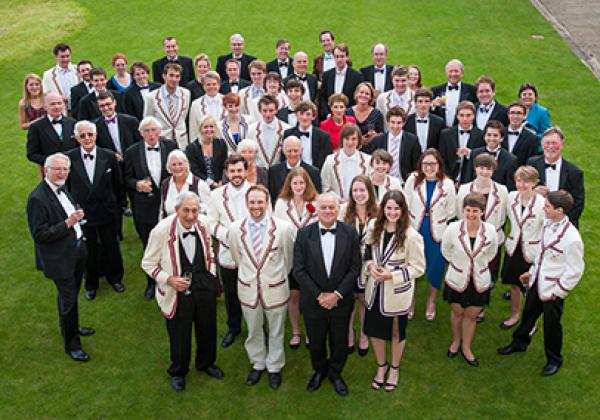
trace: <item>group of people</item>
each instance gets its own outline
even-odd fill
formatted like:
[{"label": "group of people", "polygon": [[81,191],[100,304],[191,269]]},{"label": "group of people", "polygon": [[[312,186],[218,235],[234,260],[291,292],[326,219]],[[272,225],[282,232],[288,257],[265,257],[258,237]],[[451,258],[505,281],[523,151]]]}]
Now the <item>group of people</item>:
[{"label": "group of people", "polygon": [[[28,199],[27,212],[38,268],[57,285],[60,326],[66,352],[76,361],[89,361],[79,337],[94,334],[93,328],[79,326],[77,297],[85,276],[85,299],[95,300],[103,276],[117,293],[125,292],[123,260],[120,249],[123,216],[131,216],[145,253],[140,264],[147,276],[144,298],[156,300],[167,324],[171,362],[168,371],[173,389],[183,391],[192,355],[192,329],[196,338],[195,368],[215,378],[224,378],[217,364],[217,298],[223,293],[228,327],[220,345],[228,348],[247,325],[245,346],[251,366],[246,383],[254,386],[267,371],[270,388],[280,388],[285,360],[286,316],[291,324],[290,350],[307,344],[314,372],[306,389],[315,392],[328,377],[339,395],[349,394],[341,374],[347,357],[358,346],[357,354],[364,357],[372,346],[378,367],[370,387],[395,391],[409,323],[415,313],[415,281],[425,275],[429,287],[423,313],[429,322],[436,318],[437,292],[443,287],[443,298],[451,304],[452,341],[446,355],[452,359],[460,352],[470,366],[479,366],[472,347],[477,322],[481,321],[497,278],[510,286],[511,313],[499,328],[516,328],[511,344],[497,351],[504,355],[526,349],[536,328],[536,319],[544,313],[545,375],[555,374],[562,364],[562,302],[583,276],[583,246],[577,227],[584,204],[583,171],[561,157],[565,135],[550,123],[549,112],[538,104],[536,86],[525,82],[519,90],[519,99],[505,107],[495,100],[495,81],[483,75],[473,85],[463,82],[464,65],[454,58],[445,66],[447,80],[431,89],[423,87],[419,67],[387,64],[388,46],[377,44],[372,47],[373,64],[354,70],[346,43],[336,43],[330,30],[319,34],[324,53],[314,59],[313,74],[308,73],[308,56],[299,50],[291,58],[289,41],[278,40],[275,59],[267,63],[244,52],[244,38],[237,33],[230,37],[231,54],[219,56],[215,72],[206,53],[192,59],[179,55],[176,38],[163,39],[164,57],[152,63],[153,82],[149,82],[150,66],[140,61],[129,64],[125,54],[113,56],[114,76],[85,59],[72,66],[70,46],[58,43],[53,52],[58,63],[40,77],[28,74],[19,108],[22,128],[27,129],[27,158],[41,167],[42,180]],[[385,342],[392,342],[389,362]],[[300,316],[307,332],[303,341]]]}]

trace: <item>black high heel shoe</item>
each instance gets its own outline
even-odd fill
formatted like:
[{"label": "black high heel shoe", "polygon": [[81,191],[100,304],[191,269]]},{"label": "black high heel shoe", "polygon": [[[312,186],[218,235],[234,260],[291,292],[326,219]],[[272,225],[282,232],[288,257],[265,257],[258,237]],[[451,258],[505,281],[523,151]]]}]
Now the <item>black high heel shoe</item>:
[{"label": "black high heel shoe", "polygon": [[[384,383],[384,381],[377,381],[375,376],[372,382],[371,387],[373,390],[379,390],[383,387]],[[378,368],[382,368],[385,367],[386,369],[383,375],[384,379],[388,371],[389,364],[386,362],[383,364],[377,364]]]}]

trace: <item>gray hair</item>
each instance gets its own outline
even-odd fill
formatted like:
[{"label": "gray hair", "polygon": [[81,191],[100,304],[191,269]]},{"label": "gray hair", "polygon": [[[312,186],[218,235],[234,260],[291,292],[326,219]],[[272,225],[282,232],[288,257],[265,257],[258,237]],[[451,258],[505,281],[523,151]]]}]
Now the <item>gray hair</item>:
[{"label": "gray hair", "polygon": [[301,149],[302,147],[302,143],[300,139],[296,136],[292,135],[285,138],[285,140],[283,142],[283,149],[285,149],[288,144],[293,142],[297,144]]},{"label": "gray hair", "polygon": [[170,152],[168,156],[166,165],[166,169],[168,173],[172,174],[172,172],[170,168],[172,161],[176,159],[184,162],[188,164],[188,170],[189,168],[189,161],[187,156],[182,150],[178,149],[175,149]]},{"label": "gray hair", "polygon": [[339,205],[338,198],[334,193],[330,192],[326,192],[321,194],[320,194],[318,198],[317,199],[317,208],[321,203],[321,202],[327,199],[332,199],[334,200],[336,204],[336,208],[339,209]]},{"label": "gray hair", "polygon": [[299,51],[295,53],[293,57],[293,59],[295,62],[297,58],[301,56],[303,56],[307,58],[308,60],[308,56],[305,52],[301,51]]},{"label": "gray hair", "polygon": [[48,169],[53,167],[54,161],[57,159],[62,159],[66,161],[69,168],[70,168],[70,158],[66,155],[62,153],[58,152],[51,155],[47,156],[44,162],[44,168]]},{"label": "gray hair", "polygon": [[91,122],[87,120],[81,120],[76,123],[74,127],[74,133],[75,137],[80,135],[82,129],[87,128],[89,128],[96,135],[97,131],[96,125]]},{"label": "gray hair", "polygon": [[155,125],[157,128],[161,129],[162,127],[158,119],[152,116],[148,116],[144,118],[143,118],[139,125],[139,131],[141,132],[149,125]]},{"label": "gray hair", "polygon": [[238,41],[245,42],[243,36],[241,34],[237,33],[230,36],[230,42],[234,41]]},{"label": "gray hair", "polygon": [[183,203],[184,202],[190,199],[194,199],[199,207],[200,207],[200,200],[199,196],[195,193],[191,191],[184,191],[177,195],[175,202],[175,209],[177,210]]},{"label": "gray hair", "polygon": [[448,67],[454,64],[455,64],[459,65],[460,69],[464,72],[464,66],[462,62],[458,59],[452,59],[446,64],[445,69],[447,72]]},{"label": "gray hair", "polygon": [[237,152],[239,153],[243,150],[247,150],[249,149],[256,153],[258,152],[258,145],[256,141],[252,139],[247,138],[240,141],[237,146]]}]

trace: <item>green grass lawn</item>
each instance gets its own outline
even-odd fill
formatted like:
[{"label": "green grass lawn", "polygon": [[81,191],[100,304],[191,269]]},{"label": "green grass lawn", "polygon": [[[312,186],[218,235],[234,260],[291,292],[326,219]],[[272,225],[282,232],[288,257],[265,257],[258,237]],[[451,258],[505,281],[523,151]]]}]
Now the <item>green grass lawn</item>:
[{"label": "green grass lawn", "polygon": [[[598,187],[600,152],[597,146],[596,123],[600,114],[600,85],[552,28],[526,0],[459,1],[356,1],[338,2],[307,1],[249,2],[167,1],[152,3],[135,0],[120,2],[28,2],[5,0],[1,9],[0,68],[0,128],[3,135],[0,163],[4,175],[0,179],[0,264],[3,272],[0,288],[0,418],[99,418],[282,417],[425,418],[489,417],[598,418],[600,356],[596,328],[600,323],[598,312],[598,236],[600,212],[595,197]],[[227,376],[220,382],[191,371],[186,392],[174,394],[167,376],[168,340],[164,321],[153,304],[141,299],[145,280],[139,268],[141,246],[128,219],[123,250],[126,266],[126,293],[118,296],[103,282],[95,302],[80,301],[80,320],[98,330],[95,336],[82,339],[93,360],[87,364],[73,363],[63,352],[57,324],[55,286],[34,269],[33,249],[24,211],[27,195],[39,180],[38,169],[25,159],[25,132],[18,129],[17,106],[26,72],[42,72],[54,64],[51,49],[55,42],[66,41],[72,46],[74,61],[87,58],[108,68],[112,54],[122,52],[133,60],[151,61],[162,55],[161,40],[164,36],[177,36],[183,56],[207,52],[215,65],[217,56],[228,51],[228,35],[238,31],[246,37],[247,51],[266,60],[273,59],[275,39],[289,38],[293,51],[304,49],[311,57],[319,53],[318,32],[329,27],[340,41],[348,42],[352,59],[358,67],[370,63],[369,50],[374,41],[390,45],[390,63],[419,64],[429,87],[444,80],[444,64],[458,56],[466,64],[466,81],[471,82],[484,73],[496,79],[499,102],[514,101],[519,84],[527,80],[538,84],[540,103],[550,109],[552,121],[562,127],[566,135],[565,156],[586,171],[587,201],[580,228],[586,244],[587,271],[582,283],[567,301],[564,319],[564,366],[556,377],[544,378],[539,374],[545,362],[541,333],[537,334],[528,352],[502,358],[494,350],[510,341],[510,334],[497,328],[510,310],[497,288],[485,322],[479,326],[473,348],[482,366],[474,370],[459,358],[448,360],[445,355],[451,339],[448,305],[439,301],[437,319],[430,324],[424,320],[425,283],[418,288],[418,311],[408,330],[408,341],[401,367],[400,388],[394,393],[372,392],[369,385],[376,368],[372,352],[365,358],[350,356],[344,373],[351,395],[342,401],[328,383],[312,395],[303,390],[311,373],[308,350],[288,351],[282,389],[270,391],[265,377],[255,388],[244,385],[249,366],[241,340],[218,354],[218,362]],[[225,331],[223,302],[219,306],[219,335]],[[52,19],[43,19],[53,9]]]}]

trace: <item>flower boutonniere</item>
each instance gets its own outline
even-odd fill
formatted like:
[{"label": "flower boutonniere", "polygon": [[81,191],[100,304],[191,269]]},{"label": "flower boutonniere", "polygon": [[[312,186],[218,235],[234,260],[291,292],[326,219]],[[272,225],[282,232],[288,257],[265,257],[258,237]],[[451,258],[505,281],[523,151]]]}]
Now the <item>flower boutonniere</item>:
[{"label": "flower boutonniere", "polygon": [[306,206],[307,211],[313,214],[317,211],[316,210],[315,206],[311,203],[307,203]]}]

